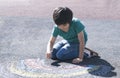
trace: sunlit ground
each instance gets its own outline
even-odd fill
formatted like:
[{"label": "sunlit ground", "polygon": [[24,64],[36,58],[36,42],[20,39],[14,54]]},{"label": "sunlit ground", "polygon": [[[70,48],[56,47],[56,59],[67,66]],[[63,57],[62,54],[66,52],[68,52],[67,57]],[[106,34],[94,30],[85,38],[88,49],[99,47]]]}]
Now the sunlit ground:
[{"label": "sunlit ground", "polygon": [[[120,0],[0,0],[0,78],[28,78],[29,74],[32,78],[36,75],[31,74],[28,72],[23,73],[22,71],[26,70],[26,65],[33,67],[37,65],[38,67],[39,73],[34,71],[32,72],[39,75],[44,74],[44,76],[42,75],[44,77],[49,78],[49,77],[52,70],[53,74],[52,76],[51,74],[51,78],[61,76],[61,77],[65,77],[72,76],[71,78],[102,78],[107,77],[116,78],[120,78],[120,49],[119,51],[120,45],[120,38],[119,40],[120,34],[120,25]],[[74,67],[74,65],[67,63],[67,64],[63,62],[61,63],[53,63],[52,64],[53,60],[49,60],[45,58],[46,48],[48,40],[51,35],[51,32],[54,24],[51,17],[52,17],[52,13],[54,8],[58,7],[59,6],[66,6],[72,9],[73,13],[74,13],[74,17],[80,18],[84,23],[89,38],[87,43],[86,46],[90,48],[99,53],[99,54],[101,58],[88,60],[88,65],[92,64],[93,65],[104,66],[105,70],[101,69],[100,67],[101,71],[97,73],[99,74],[90,73],[90,72],[84,75],[78,70],[76,70],[77,68],[70,69],[72,67]],[[57,70],[54,70],[54,66],[51,71],[43,70],[39,69],[42,65],[44,69],[48,69],[44,66],[52,66],[50,65],[54,65],[61,71]],[[29,62],[28,59],[33,59],[33,62]],[[47,72],[49,74],[48,75],[43,73],[42,71]],[[66,67],[69,68],[68,71],[64,70]],[[68,74],[66,75],[60,74],[65,72]],[[24,62],[24,60],[28,60],[28,63]],[[19,68],[22,70],[17,70],[15,69]],[[34,62],[34,59],[38,60]],[[109,67],[113,69],[109,70]],[[73,72],[75,71],[79,71],[80,72]],[[58,38],[57,40],[62,40]],[[62,67],[60,68],[60,66],[64,66]],[[62,70],[60,69],[65,68]],[[111,71],[108,73],[106,72]],[[104,74],[106,75],[101,75]]]},{"label": "sunlit ground", "polygon": [[120,0],[56,0],[58,1],[54,0],[0,0],[0,15],[3,16],[21,16],[38,17],[42,17],[46,18],[46,17],[48,18],[52,16],[52,12],[55,7],[62,6],[66,6],[72,9],[74,13],[74,16],[76,16],[80,18],[95,18],[112,19],[119,19],[120,17]]}]

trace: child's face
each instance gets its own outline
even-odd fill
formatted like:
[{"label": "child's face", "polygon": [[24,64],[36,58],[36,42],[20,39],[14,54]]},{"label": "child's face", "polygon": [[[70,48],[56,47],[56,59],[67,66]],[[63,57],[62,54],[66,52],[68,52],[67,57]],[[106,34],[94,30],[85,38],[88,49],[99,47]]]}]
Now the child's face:
[{"label": "child's face", "polygon": [[65,32],[67,32],[69,29],[69,23],[65,23],[67,24],[62,24],[58,26],[58,28]]}]

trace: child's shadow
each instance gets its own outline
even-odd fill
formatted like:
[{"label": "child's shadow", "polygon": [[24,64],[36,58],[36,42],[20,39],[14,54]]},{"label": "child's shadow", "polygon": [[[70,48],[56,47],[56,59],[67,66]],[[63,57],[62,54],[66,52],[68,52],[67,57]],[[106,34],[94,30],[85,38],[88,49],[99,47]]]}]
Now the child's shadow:
[{"label": "child's shadow", "polygon": [[[99,58],[101,57],[92,57],[94,58],[84,59],[84,61],[78,64],[74,64],[77,65],[82,66],[86,65],[87,66],[91,65],[95,66],[99,66],[100,67],[96,70],[89,72],[89,69],[88,72],[93,75],[105,77],[110,77],[118,75],[116,74],[117,73],[112,71],[115,69],[110,63],[109,64],[106,60]],[[71,60],[67,60],[69,61],[56,61],[51,63],[51,65],[56,66],[61,66],[60,63],[63,62],[69,63],[73,64]]]}]

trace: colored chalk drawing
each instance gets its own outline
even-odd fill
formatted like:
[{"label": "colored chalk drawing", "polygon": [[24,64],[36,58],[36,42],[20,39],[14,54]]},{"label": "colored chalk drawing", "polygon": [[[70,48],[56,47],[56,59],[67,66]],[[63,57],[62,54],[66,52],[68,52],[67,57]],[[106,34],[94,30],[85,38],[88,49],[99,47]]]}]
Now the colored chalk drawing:
[{"label": "colored chalk drawing", "polygon": [[[12,73],[25,77],[29,77],[36,78],[34,77],[39,78],[39,77],[46,78],[53,78],[64,77],[79,76],[84,74],[91,73],[97,70],[100,70],[101,66],[99,65],[82,65],[84,66],[76,65],[71,64],[73,65],[68,64],[66,65],[61,65],[57,67],[50,65],[48,65],[46,64],[44,59],[26,59],[24,60],[16,61],[11,63],[11,65],[9,69]],[[103,65],[104,69],[102,70],[103,72],[105,68],[107,68],[107,69],[109,68],[105,67]]]}]

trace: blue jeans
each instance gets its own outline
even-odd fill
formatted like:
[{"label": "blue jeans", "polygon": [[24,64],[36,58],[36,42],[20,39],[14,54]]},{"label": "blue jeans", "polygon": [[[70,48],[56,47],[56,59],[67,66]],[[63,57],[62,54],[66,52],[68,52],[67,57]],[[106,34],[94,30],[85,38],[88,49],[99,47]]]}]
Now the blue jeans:
[{"label": "blue jeans", "polygon": [[[70,43],[64,40],[61,41],[57,43],[53,46],[52,59],[65,60],[73,59],[79,57],[79,43]],[[85,53],[84,56],[87,56]]]}]

